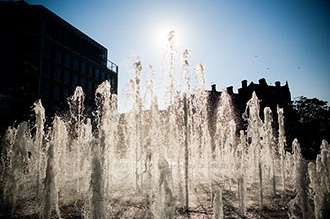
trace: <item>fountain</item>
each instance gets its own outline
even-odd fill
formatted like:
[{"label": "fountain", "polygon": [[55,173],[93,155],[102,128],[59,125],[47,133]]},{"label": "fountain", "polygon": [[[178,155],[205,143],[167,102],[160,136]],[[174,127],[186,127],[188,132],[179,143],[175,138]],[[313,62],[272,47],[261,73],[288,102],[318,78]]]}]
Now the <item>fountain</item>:
[{"label": "fountain", "polygon": [[[323,141],[316,163],[309,163],[307,168],[306,162],[301,155],[298,140],[293,141],[293,153],[285,152],[284,113],[282,108],[277,110],[279,127],[278,136],[274,135],[272,113],[270,108],[265,108],[263,121],[260,117],[260,109],[258,97],[254,92],[247,105],[244,117],[248,125],[247,130],[238,130],[230,96],[226,91],[222,92],[220,103],[217,110],[215,130],[210,130],[205,85],[204,65],[200,62],[193,71],[199,82],[194,88],[192,81],[189,62],[190,52],[186,49],[182,56],[182,71],[184,75],[185,88],[180,92],[176,91],[175,70],[175,47],[173,43],[174,32],[170,32],[168,56],[170,67],[167,72],[169,77],[169,84],[167,92],[168,108],[163,110],[159,110],[157,97],[153,91],[153,79],[149,80],[147,84],[148,97],[142,95],[142,80],[144,75],[142,63],[138,60],[134,61],[135,76],[130,82],[131,88],[129,95],[132,100],[132,109],[120,115],[117,108],[117,96],[110,93],[110,84],[106,80],[97,89],[95,95],[96,111],[89,117],[85,115],[84,94],[82,88],[77,87],[72,97],[68,99],[69,109],[67,115],[56,115],[50,125],[45,130],[45,113],[40,100],[34,104],[35,121],[34,125],[22,121],[17,128],[9,127],[4,138],[1,163],[2,175],[1,186],[4,193],[2,203],[11,207],[9,211],[4,213],[6,217],[61,217],[65,218],[70,216],[90,218],[166,218],[205,217],[223,218],[242,217],[254,217],[269,210],[276,211],[283,217],[324,218],[327,212],[330,190],[330,148],[327,142]],[[149,97],[150,103],[148,107],[144,104]],[[149,71],[153,74],[151,65]],[[212,131],[214,137],[209,136]]]}]

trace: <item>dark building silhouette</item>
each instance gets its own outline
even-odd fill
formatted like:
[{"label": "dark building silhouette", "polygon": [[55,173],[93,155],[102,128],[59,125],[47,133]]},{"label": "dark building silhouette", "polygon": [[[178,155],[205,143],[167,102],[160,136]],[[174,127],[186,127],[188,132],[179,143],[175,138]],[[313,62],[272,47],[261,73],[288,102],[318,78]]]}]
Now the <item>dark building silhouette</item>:
[{"label": "dark building silhouette", "polygon": [[[236,113],[239,113],[241,116],[244,112],[246,107],[246,103],[251,99],[253,91],[255,92],[260,102],[261,114],[260,112],[261,117],[263,110],[266,106],[271,108],[272,112],[277,112],[277,106],[284,109],[291,108],[292,101],[291,100],[291,95],[288,84],[287,82],[283,87],[279,81],[275,82],[275,86],[269,85],[267,84],[266,80],[263,78],[259,80],[259,85],[252,82],[248,86],[246,80],[242,80],[242,87],[238,89],[238,93],[234,93],[232,86],[226,88],[227,93],[232,96],[232,102],[233,106],[236,110]],[[222,92],[216,90],[216,85],[213,83],[211,91],[209,91],[209,102],[210,110],[213,111],[217,109],[218,103],[220,97]]]},{"label": "dark building silhouette", "polygon": [[[287,82],[283,87],[279,81],[275,82],[275,86],[269,85],[267,84],[266,80],[263,78],[259,80],[259,85],[252,82],[248,85],[246,80],[242,80],[242,87],[238,89],[238,93],[234,93],[232,86],[226,88],[227,93],[232,97],[232,104],[234,112],[238,130],[243,129],[246,124],[243,120],[242,116],[245,111],[246,107],[246,103],[251,99],[253,91],[255,92],[260,102],[260,117],[263,118],[263,112],[265,107],[270,107],[273,113],[273,118],[276,126],[277,118],[277,106],[284,109],[285,116],[286,130],[288,142],[292,143],[291,142],[292,138],[290,132],[292,131],[287,128],[291,122],[293,111],[292,106],[291,95],[288,84]],[[216,120],[216,115],[219,102],[222,92],[216,90],[216,85],[214,84],[209,92],[208,104],[209,108],[209,127],[211,138],[212,143],[213,141],[214,134],[211,130],[215,130]]]},{"label": "dark building silhouette", "polygon": [[0,63],[1,69],[0,92],[0,112],[1,126],[5,127],[12,124],[15,119],[19,120],[25,117],[31,113],[30,107],[37,99],[41,99],[47,115],[49,115],[66,105],[66,98],[73,93],[75,87],[79,85],[83,88],[86,95],[85,102],[92,104],[94,97],[94,93],[97,86],[105,80],[109,81],[111,85],[112,93],[117,93],[118,66],[107,60],[107,49],[46,8],[40,5],[30,5],[24,2],[14,2],[0,2]]},{"label": "dark building silhouette", "polygon": [[278,106],[286,111],[288,107],[291,106],[292,101],[291,100],[291,95],[287,81],[283,87],[279,81],[275,82],[275,86],[269,85],[267,84],[266,80],[263,78],[259,80],[259,85],[252,82],[248,85],[246,80],[242,80],[242,87],[238,89],[238,94],[235,94],[236,98],[237,106],[240,112],[244,112],[246,103],[252,96],[252,92],[256,92],[257,96],[260,101],[260,108],[263,110],[266,106],[270,107],[273,113],[276,112]]}]

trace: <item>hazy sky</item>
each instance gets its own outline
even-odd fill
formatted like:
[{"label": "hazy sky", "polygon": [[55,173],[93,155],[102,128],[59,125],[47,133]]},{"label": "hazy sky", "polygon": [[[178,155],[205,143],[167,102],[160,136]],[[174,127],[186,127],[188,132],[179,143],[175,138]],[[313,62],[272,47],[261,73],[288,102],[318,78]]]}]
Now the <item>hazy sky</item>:
[{"label": "hazy sky", "polygon": [[[238,0],[234,1],[198,0],[172,0],[168,1],[150,0],[138,1],[114,0],[110,1],[102,0],[95,1],[77,0],[26,0],[31,4],[39,4],[43,5],[104,46],[108,48],[108,59],[119,65],[119,92],[120,106],[123,107],[125,101],[124,94],[125,86],[134,70],[131,64],[134,57],[139,56],[147,75],[149,63],[153,65],[156,77],[167,82],[162,66],[164,65],[162,48],[160,38],[172,29],[176,31],[179,41],[177,47],[178,63],[182,53],[187,47],[191,52],[191,71],[201,61],[205,64],[206,73],[206,85],[209,90],[212,83],[216,83],[219,90],[227,86],[234,86],[234,92],[240,87],[243,79],[257,83],[260,78],[265,78],[270,85],[280,80],[283,85],[287,80],[291,91],[292,98],[302,95],[310,98],[315,97],[330,102],[330,1],[274,1],[268,0],[258,1]],[[180,73],[179,67],[175,70]]]}]

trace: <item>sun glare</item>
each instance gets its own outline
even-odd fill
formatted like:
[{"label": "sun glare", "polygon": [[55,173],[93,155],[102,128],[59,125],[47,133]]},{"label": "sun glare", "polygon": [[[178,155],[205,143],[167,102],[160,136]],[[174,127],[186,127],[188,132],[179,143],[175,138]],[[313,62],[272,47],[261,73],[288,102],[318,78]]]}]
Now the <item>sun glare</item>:
[{"label": "sun glare", "polygon": [[182,32],[178,27],[170,26],[161,26],[157,28],[156,28],[154,32],[153,37],[154,44],[155,44],[157,49],[164,49],[168,43],[169,39],[169,33],[172,31],[174,31],[174,35],[175,37],[173,39],[176,46],[177,47],[178,47],[182,38]]}]

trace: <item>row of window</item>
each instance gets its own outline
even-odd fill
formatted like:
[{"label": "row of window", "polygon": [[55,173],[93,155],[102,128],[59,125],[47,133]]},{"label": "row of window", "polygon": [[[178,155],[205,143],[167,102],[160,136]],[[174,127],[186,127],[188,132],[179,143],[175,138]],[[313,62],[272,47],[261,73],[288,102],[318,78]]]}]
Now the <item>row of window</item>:
[{"label": "row of window", "polygon": [[[86,77],[78,76],[78,74],[72,73],[70,73],[70,71],[66,70],[62,71],[61,67],[56,65],[53,66],[49,61],[45,60],[43,66],[43,76],[50,78],[69,84],[85,86],[87,80],[89,79]],[[101,81],[108,80],[110,84],[114,85],[113,84],[113,81],[110,75],[106,74],[102,72],[97,69],[95,69],[95,77],[90,77],[99,81]],[[70,77],[72,74],[72,82],[70,83]],[[88,69],[92,69],[92,66],[88,66],[91,67]],[[52,69],[53,71],[53,76],[52,73]],[[79,83],[79,79],[80,77],[80,81]]]},{"label": "row of window", "polygon": [[[44,108],[48,113],[50,111],[54,113],[59,111],[62,108],[58,102],[57,103],[52,101],[50,101],[47,99],[42,99],[42,103]],[[93,101],[93,97],[89,96],[87,96],[85,100],[85,102],[92,103]]]},{"label": "row of window", "polygon": [[53,20],[46,20],[47,22],[46,29],[46,33],[47,37],[51,38],[82,54],[83,54],[88,57],[95,61],[100,62],[105,62],[107,57],[106,56],[106,49],[104,49],[100,47],[95,46],[87,40],[75,32],[65,27],[59,23]]},{"label": "row of window", "polygon": [[[42,81],[40,85],[40,94],[41,96],[45,96],[49,97],[51,92],[51,86],[49,82],[43,81]],[[52,88],[52,94],[53,99],[58,100],[60,100],[60,93],[61,89],[60,86],[56,85],[53,85]],[[64,88],[63,91],[63,97],[65,98],[69,96],[69,90],[66,88]]]},{"label": "row of window", "polygon": [[60,109],[59,105],[55,104],[51,104],[52,107],[50,109],[50,104],[49,104],[47,99],[43,99],[42,102],[42,104],[44,108],[46,111],[47,112],[51,111],[52,112],[54,113],[58,111],[59,109],[60,111]]},{"label": "row of window", "polygon": [[[40,85],[40,95],[43,96],[50,97],[56,100],[64,99],[62,98],[61,97],[61,89],[62,91],[62,96],[65,98],[69,96],[70,92],[70,91],[67,87],[61,88],[61,86],[56,84],[50,85],[52,84],[46,81],[42,81]],[[88,90],[91,91],[94,89],[96,89],[98,85],[97,84],[90,81],[88,83]],[[52,96],[49,95],[53,94],[52,95]],[[72,90],[74,89],[73,87]]]},{"label": "row of window", "polygon": [[[73,80],[72,87],[75,88],[76,86],[80,86],[82,87],[84,91],[94,92],[94,90],[96,90],[99,84],[89,80],[87,80],[84,78],[80,78],[80,82],[77,75],[73,75]],[[45,96],[49,96],[49,87],[50,87],[48,82],[43,82],[44,85],[42,85],[44,89],[41,90],[43,90],[42,94]],[[66,93],[68,92],[63,92]],[[55,93],[57,93],[56,91]]]},{"label": "row of window", "polygon": [[[50,97],[50,99],[59,100],[67,98],[70,95],[72,95],[71,90],[65,87],[61,87],[60,85],[54,84],[53,85],[50,83],[46,81],[42,81],[40,85],[40,95],[43,97]],[[95,83],[89,81],[88,84],[88,90],[93,90],[93,88],[96,89],[98,85]],[[87,95],[89,101],[93,100],[91,95]],[[73,87],[72,91],[74,89]]]},{"label": "row of window", "polygon": [[[67,53],[66,53],[62,52],[60,49],[56,48],[55,57],[55,61],[59,63],[63,63],[65,66],[69,67],[78,72],[79,70],[82,74],[86,74],[89,76],[98,80],[100,80],[104,81],[106,78],[106,74],[98,69],[99,68],[94,68],[94,67],[81,61]],[[44,53],[50,58],[52,58],[52,57],[49,53],[49,51],[47,48],[45,51],[48,51]],[[49,64],[50,66],[50,63],[45,63],[46,65]],[[63,57],[62,59],[64,53],[64,60]]]}]

